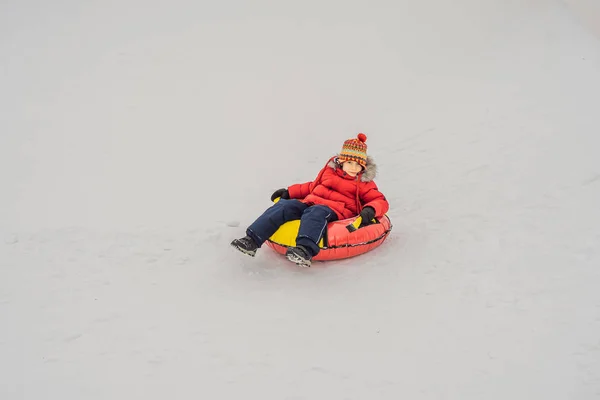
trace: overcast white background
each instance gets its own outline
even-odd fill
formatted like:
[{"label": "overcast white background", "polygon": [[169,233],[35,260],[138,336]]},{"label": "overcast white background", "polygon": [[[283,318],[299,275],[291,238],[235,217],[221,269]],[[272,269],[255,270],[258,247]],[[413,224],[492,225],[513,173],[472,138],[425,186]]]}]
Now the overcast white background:
[{"label": "overcast white background", "polygon": [[[592,399],[600,397],[600,135],[600,10],[593,0],[337,1],[252,1],[204,2],[182,1],[7,1],[0,3],[0,399],[260,398],[265,399]],[[392,234],[380,248],[354,259],[315,264],[302,270],[265,246],[253,259],[234,251],[229,245],[269,204],[274,189],[313,179],[327,159],[359,131],[368,134],[369,153],[379,164],[378,186],[391,203]]]}]

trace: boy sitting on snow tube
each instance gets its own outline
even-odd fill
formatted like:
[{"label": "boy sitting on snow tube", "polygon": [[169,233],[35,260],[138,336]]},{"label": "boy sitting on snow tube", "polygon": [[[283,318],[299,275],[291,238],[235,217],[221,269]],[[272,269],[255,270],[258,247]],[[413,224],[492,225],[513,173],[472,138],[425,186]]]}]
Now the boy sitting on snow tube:
[{"label": "boy sitting on snow tube", "polygon": [[286,257],[297,265],[307,267],[311,265],[311,259],[320,252],[319,243],[329,222],[349,218],[360,215],[364,224],[369,224],[373,218],[381,218],[389,209],[389,204],[373,180],[378,172],[372,157],[367,156],[366,134],[361,133],[355,138],[346,140],[339,155],[329,159],[314,181],[294,185],[275,191],[271,197],[272,202],[279,197],[279,201],[270,207],[247,228],[245,237],[233,240],[230,244],[240,251],[251,256],[255,256],[257,249],[277,231],[281,225],[292,220],[301,219],[295,247],[289,247],[286,252]]}]

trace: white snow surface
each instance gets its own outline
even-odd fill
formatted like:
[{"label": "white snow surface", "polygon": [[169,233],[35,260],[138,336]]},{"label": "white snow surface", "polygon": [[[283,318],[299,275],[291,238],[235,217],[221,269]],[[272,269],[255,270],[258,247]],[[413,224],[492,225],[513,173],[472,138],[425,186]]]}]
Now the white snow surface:
[{"label": "white snow surface", "polygon": [[[598,1],[573,0],[271,1],[74,1],[4,0],[0,10],[0,400],[64,399],[533,399],[600,399],[600,41]],[[378,186],[391,203],[392,234],[382,246],[363,256],[298,268],[265,246],[251,259],[228,246],[268,206],[274,189],[313,179],[327,159],[360,131],[368,135],[369,152],[379,164]]]}]

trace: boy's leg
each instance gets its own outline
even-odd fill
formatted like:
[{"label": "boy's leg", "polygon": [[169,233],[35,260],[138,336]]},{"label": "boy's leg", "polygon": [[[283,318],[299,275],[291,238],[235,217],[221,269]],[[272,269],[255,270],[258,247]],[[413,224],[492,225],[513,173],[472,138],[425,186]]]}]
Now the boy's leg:
[{"label": "boy's leg", "polygon": [[328,223],[337,220],[337,214],[327,206],[321,205],[314,205],[306,209],[301,216],[301,221],[298,235],[296,240],[296,244],[307,249],[312,257],[316,256],[320,250],[318,244],[323,235]]},{"label": "boy's leg", "polygon": [[270,237],[286,222],[293,220],[300,219],[303,212],[308,206],[296,199],[281,199],[269,208],[250,225],[246,230],[246,234],[252,238],[259,248]]}]

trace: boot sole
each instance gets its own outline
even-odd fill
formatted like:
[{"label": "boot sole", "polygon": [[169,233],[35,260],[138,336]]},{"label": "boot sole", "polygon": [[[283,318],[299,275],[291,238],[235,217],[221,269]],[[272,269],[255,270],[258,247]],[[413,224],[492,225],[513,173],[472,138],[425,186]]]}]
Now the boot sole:
[{"label": "boot sole", "polygon": [[252,251],[249,251],[233,243],[231,243],[231,246],[236,249],[242,253],[252,257],[255,257],[256,253],[256,250]]},{"label": "boot sole", "polygon": [[306,260],[298,256],[293,253],[289,253],[287,254],[286,255],[287,259],[292,262],[299,266],[304,267],[309,267],[311,266],[311,262],[310,260]]}]

